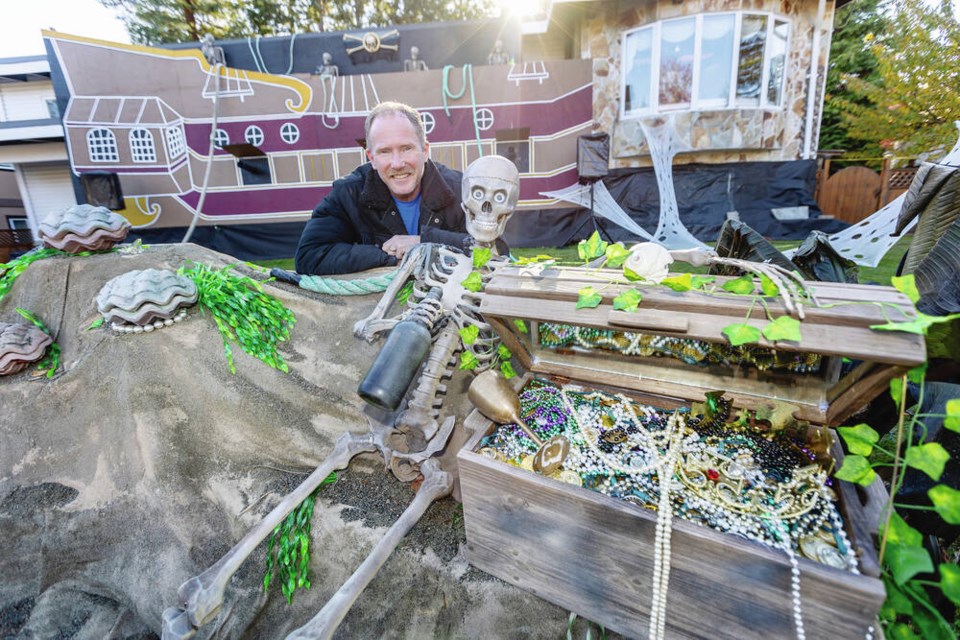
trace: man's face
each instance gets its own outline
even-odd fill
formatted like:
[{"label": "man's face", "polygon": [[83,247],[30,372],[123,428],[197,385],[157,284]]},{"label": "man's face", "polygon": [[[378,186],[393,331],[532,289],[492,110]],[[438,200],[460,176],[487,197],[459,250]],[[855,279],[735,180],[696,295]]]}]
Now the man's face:
[{"label": "man's face", "polygon": [[421,147],[412,123],[401,114],[387,113],[376,118],[371,126],[369,135],[367,157],[395,199],[402,201],[412,201],[419,193],[425,163],[428,157],[428,142]]}]

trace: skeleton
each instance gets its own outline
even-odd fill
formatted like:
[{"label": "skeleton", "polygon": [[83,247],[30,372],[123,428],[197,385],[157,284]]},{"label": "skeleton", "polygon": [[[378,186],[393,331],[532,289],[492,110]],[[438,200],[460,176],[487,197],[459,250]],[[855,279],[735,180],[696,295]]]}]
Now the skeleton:
[{"label": "skeleton", "polygon": [[[317,488],[332,471],[345,468],[358,453],[378,451],[394,474],[402,481],[410,481],[421,475],[425,478],[413,502],[379,542],[357,570],[314,618],[288,638],[329,638],[393,550],[433,501],[448,494],[453,489],[453,476],[442,468],[444,460],[432,458],[446,447],[457,418],[451,415],[439,423],[445,385],[441,382],[452,373],[452,366],[461,347],[459,330],[471,325],[479,328],[478,340],[466,346],[477,359],[481,371],[491,366],[497,354],[498,339],[491,326],[479,317],[479,295],[464,287],[463,282],[474,270],[472,255],[436,245],[423,244],[406,255],[399,272],[370,316],[354,325],[354,334],[370,342],[413,312],[428,320],[433,335],[432,345],[406,406],[392,425],[371,420],[370,431],[361,435],[346,433],[338,439],[331,455],[296,489],[285,498],[225,556],[205,572],[184,582],[178,590],[179,605],[163,612],[163,640],[191,638],[200,627],[214,619],[222,605],[227,584],[243,562],[283,519]],[[519,177],[516,165],[501,156],[486,156],[471,163],[463,177],[462,192],[466,226],[477,247],[490,249],[492,256],[481,274],[482,281],[488,280],[494,268],[507,260],[497,255],[495,241],[501,235],[519,197]],[[414,284],[407,311],[394,319],[383,318],[401,288],[413,276]],[[427,295],[434,287],[442,290],[439,299]]]}]

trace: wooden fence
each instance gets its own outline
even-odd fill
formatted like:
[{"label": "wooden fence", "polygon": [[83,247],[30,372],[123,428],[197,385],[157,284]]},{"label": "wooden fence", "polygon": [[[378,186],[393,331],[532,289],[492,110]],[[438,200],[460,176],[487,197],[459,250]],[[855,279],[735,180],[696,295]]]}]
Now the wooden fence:
[{"label": "wooden fence", "polygon": [[823,160],[817,179],[816,201],[824,214],[852,224],[860,221],[890,202],[908,189],[917,170],[916,167],[892,169],[890,158],[884,158],[881,173],[862,166],[847,167],[830,176],[831,156],[826,156]]}]

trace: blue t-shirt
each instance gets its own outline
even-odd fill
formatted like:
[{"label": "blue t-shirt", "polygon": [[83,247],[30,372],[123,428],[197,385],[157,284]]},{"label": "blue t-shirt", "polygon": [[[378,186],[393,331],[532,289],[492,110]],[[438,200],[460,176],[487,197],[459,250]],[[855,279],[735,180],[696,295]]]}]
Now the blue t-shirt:
[{"label": "blue t-shirt", "polygon": [[394,198],[395,203],[409,235],[418,235],[418,225],[420,210],[421,194],[418,194],[414,200],[406,202],[400,201]]}]

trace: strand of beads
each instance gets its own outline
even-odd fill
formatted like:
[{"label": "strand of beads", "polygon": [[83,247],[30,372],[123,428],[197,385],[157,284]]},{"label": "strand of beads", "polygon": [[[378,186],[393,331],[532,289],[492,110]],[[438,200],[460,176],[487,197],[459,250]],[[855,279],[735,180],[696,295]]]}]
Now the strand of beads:
[{"label": "strand of beads", "polygon": [[128,323],[122,323],[112,322],[110,325],[111,329],[119,333],[148,333],[160,329],[171,326],[182,321],[187,315],[187,309],[183,308],[171,319],[157,320],[151,323],[144,325],[139,325]]},{"label": "strand of beads", "polygon": [[657,470],[660,483],[660,497],[656,527],[653,587],[649,638],[657,640],[663,640],[665,631],[667,593],[669,589],[672,527],[671,485],[678,461],[685,424],[679,413],[675,413],[668,424],[670,439],[665,455],[658,461]]}]

